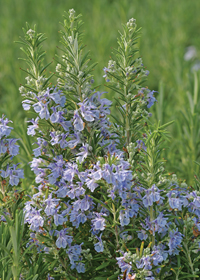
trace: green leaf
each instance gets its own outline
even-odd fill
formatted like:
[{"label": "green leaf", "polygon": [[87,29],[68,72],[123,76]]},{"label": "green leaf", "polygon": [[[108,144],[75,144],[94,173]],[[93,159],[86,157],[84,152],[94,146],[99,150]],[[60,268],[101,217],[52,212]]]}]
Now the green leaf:
[{"label": "green leaf", "polygon": [[174,123],[174,121],[171,121],[167,123],[163,125],[162,124],[159,128],[158,126],[158,130],[161,130],[162,128],[162,130],[169,126],[170,125]]},{"label": "green leaf", "polygon": [[103,206],[104,207],[108,210],[110,211],[108,212],[111,212],[112,214],[112,212],[106,204],[105,204],[100,200],[96,198],[91,195],[87,195],[90,197],[96,202]]},{"label": "green leaf", "polygon": [[[181,277],[179,277],[179,280],[183,279],[192,278],[199,278],[199,276],[198,275],[194,275],[185,273],[185,276]],[[183,272],[180,273],[183,274]]]},{"label": "green leaf", "polygon": [[106,280],[113,280],[118,279],[118,275],[113,275],[109,276]]},{"label": "green leaf", "polygon": [[2,248],[10,257],[12,260],[12,256],[10,252],[4,245],[0,244],[0,248]]},{"label": "green leaf", "polygon": [[110,261],[106,262],[105,262],[101,265],[96,268],[96,270],[101,270],[103,268],[107,267],[110,263]]},{"label": "green leaf", "polygon": [[52,64],[52,62],[50,62],[43,67],[42,68],[40,71],[40,75],[46,70],[48,66]]},{"label": "green leaf", "polygon": [[94,280],[107,280],[109,278],[103,277],[95,277]]}]

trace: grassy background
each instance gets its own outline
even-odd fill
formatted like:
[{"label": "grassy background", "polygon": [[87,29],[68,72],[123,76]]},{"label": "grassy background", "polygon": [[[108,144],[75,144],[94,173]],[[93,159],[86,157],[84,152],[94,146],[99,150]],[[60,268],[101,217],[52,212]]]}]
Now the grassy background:
[{"label": "grassy background", "polygon": [[[59,23],[63,21],[62,14],[72,8],[83,15],[85,35],[84,41],[91,52],[92,60],[100,62],[94,71],[96,83],[104,84],[102,68],[106,66],[112,51],[111,47],[116,47],[116,38],[121,27],[121,23],[126,23],[130,17],[136,18],[138,27],[142,27],[142,36],[140,40],[140,53],[143,58],[144,64],[150,72],[148,83],[149,89],[159,90],[158,103],[154,108],[153,115],[154,121],[164,123],[172,120],[176,122],[169,128],[172,138],[171,142],[164,156],[167,160],[167,169],[171,172],[177,172],[181,178],[192,184],[193,174],[198,172],[198,168],[194,161],[199,161],[200,152],[199,143],[200,136],[199,101],[198,97],[196,105],[192,106],[192,99],[194,102],[194,93],[198,94],[199,73],[195,78],[191,70],[192,65],[200,59],[200,0],[170,0],[166,1],[162,0],[63,0],[0,0],[0,92],[0,114],[4,113],[9,118],[14,121],[14,125],[20,137],[27,143],[27,137],[22,133],[25,114],[21,106],[21,97],[18,90],[20,84],[24,83],[25,73],[18,69],[25,67],[24,63],[17,58],[23,56],[19,49],[19,45],[14,43],[22,34],[22,28],[27,21],[32,27],[35,23],[39,32],[45,33],[48,39],[43,45],[47,52],[47,62],[51,61],[57,51],[56,47],[59,41],[58,30],[62,29]],[[197,48],[197,57],[191,61],[184,61],[185,48],[192,45]],[[55,62],[50,66],[49,71],[55,71]],[[24,153],[28,154],[28,149],[24,145]],[[28,162],[22,156],[25,165]],[[112,95],[108,93],[107,96],[112,99]]]}]

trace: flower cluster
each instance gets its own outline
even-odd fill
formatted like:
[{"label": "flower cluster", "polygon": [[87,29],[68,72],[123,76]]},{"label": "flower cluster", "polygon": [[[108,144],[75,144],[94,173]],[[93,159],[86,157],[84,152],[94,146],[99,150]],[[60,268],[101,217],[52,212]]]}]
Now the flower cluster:
[{"label": "flower cluster", "polygon": [[1,221],[6,222],[13,218],[13,214],[11,209],[20,202],[23,195],[20,190],[20,180],[24,178],[24,173],[23,169],[17,167],[20,164],[14,164],[13,159],[19,152],[19,147],[16,143],[18,139],[10,138],[10,134],[13,128],[8,125],[11,121],[10,121],[3,115],[0,119],[0,187],[0,201],[1,199],[0,208],[0,225]]},{"label": "flower cluster", "polygon": [[[148,246],[147,248],[143,250],[143,254],[141,257],[138,253],[134,254],[121,252],[122,253],[122,257],[118,257],[117,260],[118,265],[120,268],[122,273],[126,271],[126,280],[137,279],[153,280],[157,279],[153,276],[152,268],[158,266],[162,263],[164,259],[163,258],[162,253],[159,249],[161,248],[153,248],[152,252],[150,252],[150,248]],[[133,266],[135,266],[135,270],[133,270]]]},{"label": "flower cluster", "polygon": [[[64,53],[56,67],[57,83],[55,87],[49,84],[38,61],[30,68],[26,85],[19,88],[24,97],[23,108],[31,113],[35,118],[30,119],[27,134],[34,138],[33,158],[29,166],[35,175],[35,186],[24,208],[25,220],[31,233],[26,247],[35,245],[38,253],[47,254],[49,259],[58,260],[53,270],[61,273],[60,264],[63,269],[63,277],[71,275],[74,280],[81,274],[81,279],[108,279],[111,270],[116,279],[122,270],[119,279],[136,279],[155,280],[173,276],[171,271],[167,272],[164,267],[173,265],[178,266],[177,255],[190,260],[187,273],[183,267],[183,275],[191,273],[195,275],[194,266],[191,262],[191,255],[199,251],[200,211],[200,197],[198,192],[189,188],[184,182],[179,182],[175,174],[171,177],[166,174],[162,158],[163,140],[167,138],[165,129],[166,125],[154,128],[150,123],[148,110],[157,101],[154,96],[155,92],[140,86],[149,73],[144,67],[141,58],[136,56],[135,44],[137,39],[136,21],[132,18],[124,27],[124,32],[120,38],[116,55],[103,70],[107,82],[106,86],[118,94],[117,109],[120,114],[114,113],[115,123],[111,123],[110,110],[112,103],[93,87],[94,80],[90,73],[94,66],[89,63],[88,55],[84,55],[79,30],[81,23],[72,8],[65,20],[62,41],[64,48]],[[1,143],[0,150],[12,156],[17,154],[18,147],[13,139],[6,139],[12,129],[7,126],[8,120],[2,119],[2,127],[0,126]],[[35,49],[35,40],[40,44],[43,38],[28,29],[25,36],[28,41],[29,55],[27,59],[30,66],[35,57],[40,57],[40,48]],[[3,178],[9,177],[11,185],[17,184],[24,174],[14,166],[8,167],[0,172]],[[52,279],[52,271],[47,278]],[[32,57],[33,50],[37,53]]]},{"label": "flower cluster", "polygon": [[8,127],[9,120],[3,116],[0,119],[0,159],[1,163],[0,176],[5,179],[8,180],[10,185],[13,186],[17,186],[21,178],[24,178],[24,174],[22,169],[17,168],[18,164],[12,164],[6,163],[9,158],[11,158],[11,159],[19,153],[19,147],[16,143],[18,139],[10,138],[9,137],[10,133],[13,128],[9,126]]}]

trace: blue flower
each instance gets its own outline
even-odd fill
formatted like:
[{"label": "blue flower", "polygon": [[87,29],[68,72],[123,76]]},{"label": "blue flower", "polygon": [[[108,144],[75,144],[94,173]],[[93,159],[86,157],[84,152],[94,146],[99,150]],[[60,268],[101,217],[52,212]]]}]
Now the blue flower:
[{"label": "blue flower", "polygon": [[115,184],[115,175],[113,171],[113,167],[108,164],[104,164],[104,169],[102,173],[103,176],[102,177],[106,180],[108,184]]},{"label": "blue flower", "polygon": [[66,249],[66,253],[67,253],[70,260],[71,268],[72,269],[76,268],[79,273],[84,273],[85,271],[85,267],[83,263],[79,264],[82,259],[81,254],[81,246],[82,244],[78,245],[71,246],[67,251]]},{"label": "blue flower", "polygon": [[90,178],[86,179],[86,181],[87,187],[92,191],[90,192],[94,192],[95,189],[99,186],[95,181],[94,179],[88,179]]},{"label": "blue flower", "polygon": [[117,262],[118,265],[121,270],[121,272],[125,272],[123,271],[127,270],[127,274],[131,271],[132,267],[130,263],[125,262],[125,259],[127,255],[127,253],[123,253],[123,256],[122,257],[118,257],[116,258]]},{"label": "blue flower", "polygon": [[74,133],[72,136],[72,138],[69,142],[68,140],[68,144],[69,148],[74,149],[77,145],[77,144],[81,143],[81,142],[80,138],[79,133]]},{"label": "blue flower", "polygon": [[82,212],[77,215],[76,224],[74,224],[76,227],[77,229],[80,223],[84,224],[87,220],[87,215],[86,217],[85,213]]},{"label": "blue flower", "polygon": [[41,119],[46,119],[47,121],[50,117],[50,115],[47,104],[46,102],[42,107],[39,113],[39,115]]},{"label": "blue flower", "polygon": [[38,116],[35,120],[33,119],[28,122],[32,122],[33,125],[29,125],[28,127],[27,134],[30,135],[34,136],[36,134],[35,129],[39,128],[38,127],[38,124],[39,118]]},{"label": "blue flower", "polygon": [[136,264],[137,268],[143,268],[147,270],[151,270],[152,266],[151,260],[150,256],[145,256],[147,257],[143,257],[139,260],[140,261],[136,260]]},{"label": "blue flower", "polygon": [[63,133],[59,135],[61,136],[61,138],[59,142],[61,148],[63,149],[67,147],[68,145],[68,144],[66,140],[67,134]]},{"label": "blue flower", "polygon": [[193,201],[193,205],[197,208],[200,208],[200,196],[196,196]]},{"label": "blue flower", "polygon": [[145,194],[146,193],[142,200],[143,200],[143,203],[145,207],[148,207],[153,205],[153,202],[158,202],[160,199],[161,198],[159,192],[160,192],[156,186],[155,184],[149,189],[145,190]]},{"label": "blue flower", "polygon": [[80,148],[81,152],[77,154],[77,156],[76,161],[80,163],[82,163],[83,162],[86,157],[87,159],[88,154],[88,150],[89,146],[88,144],[85,144]]},{"label": "blue flower", "polygon": [[104,248],[103,243],[101,238],[102,234],[101,233],[100,237],[96,236],[96,238],[97,238],[99,242],[95,244],[94,245],[95,250],[98,252],[103,252],[104,250]]},{"label": "blue flower", "polygon": [[12,156],[16,156],[19,152],[19,145],[17,145],[15,144],[18,139],[8,139],[8,146],[9,152]]},{"label": "blue flower", "polygon": [[80,208],[82,211],[86,211],[89,210],[91,203],[92,205],[92,200],[88,195],[84,195],[86,196],[80,201]]},{"label": "blue flower", "polygon": [[2,177],[5,178],[9,177],[9,181],[10,185],[15,186],[13,185],[17,186],[19,182],[20,179],[23,178],[24,178],[24,171],[21,169],[17,169],[18,164],[14,165],[14,164],[11,166],[7,165],[7,167],[6,171],[2,170],[0,170],[1,174]]},{"label": "blue flower", "polygon": [[159,250],[155,250],[155,248],[152,252],[151,260],[152,259],[153,260],[153,264],[156,266],[160,265],[159,264],[160,262],[161,264],[163,260],[164,260],[162,255],[161,255]]},{"label": "blue flower", "polygon": [[124,226],[129,224],[130,223],[130,219],[127,212],[122,210],[121,209],[119,217],[121,226]]},{"label": "blue flower", "polygon": [[57,235],[56,246],[59,248],[66,248],[66,246],[71,244],[73,240],[73,237],[66,234],[67,230],[68,229],[64,229],[64,230],[57,231],[56,229],[55,234],[56,235]]},{"label": "blue flower", "polygon": [[7,149],[7,144],[8,146],[7,140],[6,142],[4,138],[3,140],[0,141],[0,154],[2,154],[6,153]]},{"label": "blue flower", "polygon": [[53,109],[53,114],[51,114],[50,119],[51,122],[54,123],[58,122],[60,117],[60,113],[61,114],[63,113],[58,111],[58,113],[56,110],[58,106],[55,107],[51,107],[52,111]]},{"label": "blue flower", "polygon": [[76,269],[78,273],[85,273],[85,264],[81,262],[80,262],[76,265]]},{"label": "blue flower", "polygon": [[148,235],[147,235],[145,230],[141,229],[143,230],[138,231],[138,238],[141,240],[146,240],[148,237]]},{"label": "blue flower", "polygon": [[48,177],[50,183],[53,184],[55,183],[57,178],[60,176],[62,177],[64,172],[64,168],[65,162],[62,155],[61,155],[54,157],[55,162],[50,163],[48,166],[48,167],[52,172]]},{"label": "blue flower", "polygon": [[[78,103],[79,107],[80,105],[80,110],[81,114],[86,121],[90,122],[94,121],[96,114],[95,109],[96,111],[96,107],[93,105],[89,105],[88,107],[87,103],[89,102],[85,101],[84,103]],[[94,109],[94,113],[93,111],[92,109]]]},{"label": "blue flower", "polygon": [[149,108],[155,104],[153,103],[157,101],[155,97],[153,96],[154,92],[157,92],[153,90],[153,91],[148,90],[147,97],[147,101],[148,103],[147,108]]},{"label": "blue flower", "polygon": [[148,189],[144,192],[146,193],[144,197],[143,198],[143,203],[145,207],[148,207],[153,205],[153,196],[151,190],[152,189]]},{"label": "blue flower", "polygon": [[76,174],[78,174],[78,167],[76,163],[68,163],[67,162],[66,167],[64,170],[63,178],[65,181],[72,182],[75,175]]},{"label": "blue flower", "polygon": [[2,136],[7,136],[5,137],[9,136],[10,133],[13,128],[6,125],[10,122],[13,122],[11,121],[10,121],[6,118],[4,119],[5,116],[3,114],[1,119],[0,117],[0,138],[4,137]]},{"label": "blue flower", "polygon": [[34,104],[33,107],[36,113],[40,113],[40,111],[41,111],[43,107],[41,103],[42,102],[38,102]]},{"label": "blue flower", "polygon": [[35,143],[40,147],[33,149],[33,150],[35,157],[37,157],[41,155],[41,152],[44,152],[45,154],[48,144],[48,142],[42,138],[38,137],[37,140],[38,142]]},{"label": "blue flower", "polygon": [[172,255],[177,255],[179,252],[177,248],[180,247],[182,240],[183,234],[180,233],[177,228],[169,232],[169,239],[170,237],[168,245],[169,247],[169,254]]},{"label": "blue flower", "polygon": [[23,109],[27,111],[28,110],[31,108],[31,101],[29,100],[26,100],[22,101],[22,103]]},{"label": "blue flower", "polygon": [[164,249],[166,249],[166,246],[164,244],[160,243],[158,245],[153,247],[153,251],[155,251],[159,252],[159,253],[162,257],[164,261],[167,260],[168,255],[168,251]]},{"label": "blue flower", "polygon": [[109,72],[109,68],[105,67],[103,69],[104,73],[105,73],[103,77],[107,77],[107,72]]},{"label": "blue flower", "polygon": [[55,208],[59,200],[60,199],[58,199],[53,198],[52,200],[52,193],[51,193],[48,198],[44,201],[46,205],[46,209],[45,207],[44,212],[45,212],[47,216],[51,216],[55,214],[56,210],[56,208]]},{"label": "blue flower", "polygon": [[93,179],[98,180],[100,180],[102,177],[102,171],[103,170],[99,169],[98,170],[94,172],[90,175]]},{"label": "blue flower", "polygon": [[[28,222],[30,225],[30,229],[34,231],[39,231],[39,227],[43,227],[44,221],[45,220],[41,217],[40,212],[41,210],[38,211],[34,210],[32,212],[31,210],[31,215],[29,219],[28,218]],[[26,214],[28,214],[27,212]]]},{"label": "blue flower", "polygon": [[50,143],[53,145],[55,145],[59,143],[60,139],[60,134],[59,134],[55,131],[51,132],[50,133],[51,138]]},{"label": "blue flower", "polygon": [[158,202],[160,199],[161,198],[159,192],[160,192],[156,186],[157,185],[153,184],[150,190],[151,190],[152,194],[152,197],[154,202]]},{"label": "blue flower", "polygon": [[47,280],[54,280],[55,278],[50,276],[50,274],[47,275]]},{"label": "blue flower", "polygon": [[73,226],[76,226],[74,227],[78,228],[81,222],[83,224],[87,221],[87,217],[84,212],[80,211],[81,210],[76,210],[74,207],[70,214],[70,222],[72,222]]},{"label": "blue flower", "polygon": [[101,230],[102,231],[104,230],[106,225],[105,224],[105,219],[101,216],[106,216],[106,214],[100,213],[94,213],[96,214],[96,218],[92,220],[91,220],[93,228],[95,231]]},{"label": "blue flower", "polygon": [[41,148],[39,147],[34,149],[33,148],[33,152],[35,157],[39,157],[41,154]]},{"label": "blue flower", "polygon": [[167,231],[168,225],[167,220],[168,222],[168,218],[165,218],[163,213],[161,211],[158,216],[155,220],[155,224],[156,230],[157,232],[165,234]]},{"label": "blue flower", "polygon": [[83,130],[85,125],[83,121],[78,112],[78,110],[75,110],[74,113],[73,123],[75,130],[81,131]]},{"label": "blue flower", "polygon": [[163,237],[167,232],[168,226],[167,221],[168,219],[164,217],[163,213],[161,212],[160,212],[156,219],[152,220],[151,221],[149,217],[148,216],[145,220],[146,224],[145,225],[141,223],[141,224],[146,230],[149,229],[153,235],[154,237],[156,232],[161,233],[162,233]]},{"label": "blue flower", "polygon": [[167,195],[169,200],[169,204],[172,209],[176,209],[181,210],[182,206],[182,202],[180,198],[176,196],[179,196],[179,192],[175,190],[170,191]]},{"label": "blue flower", "polygon": [[63,217],[63,215],[62,214],[58,214],[57,211],[58,211],[56,208],[54,215],[54,223],[56,226],[61,225],[67,220]]},{"label": "blue flower", "polygon": [[[61,91],[62,90],[57,90],[57,88],[54,88],[53,93],[49,94],[49,97],[53,100],[54,100],[55,103],[61,105],[59,106],[64,107],[66,100],[66,98]],[[47,89],[47,92],[49,92],[49,89]]]},{"label": "blue flower", "polygon": [[146,151],[147,149],[147,147],[146,147],[144,142],[142,140],[138,140],[136,141],[137,145],[136,148],[140,150],[142,149]]}]

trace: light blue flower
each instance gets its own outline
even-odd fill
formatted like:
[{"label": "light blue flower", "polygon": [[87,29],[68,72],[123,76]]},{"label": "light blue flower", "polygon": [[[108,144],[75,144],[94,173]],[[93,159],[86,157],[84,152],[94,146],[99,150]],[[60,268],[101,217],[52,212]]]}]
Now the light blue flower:
[{"label": "light blue flower", "polygon": [[103,243],[101,238],[102,234],[101,233],[100,237],[96,236],[96,238],[97,238],[99,242],[94,244],[94,247],[97,252],[103,252],[104,250],[104,248]]}]

